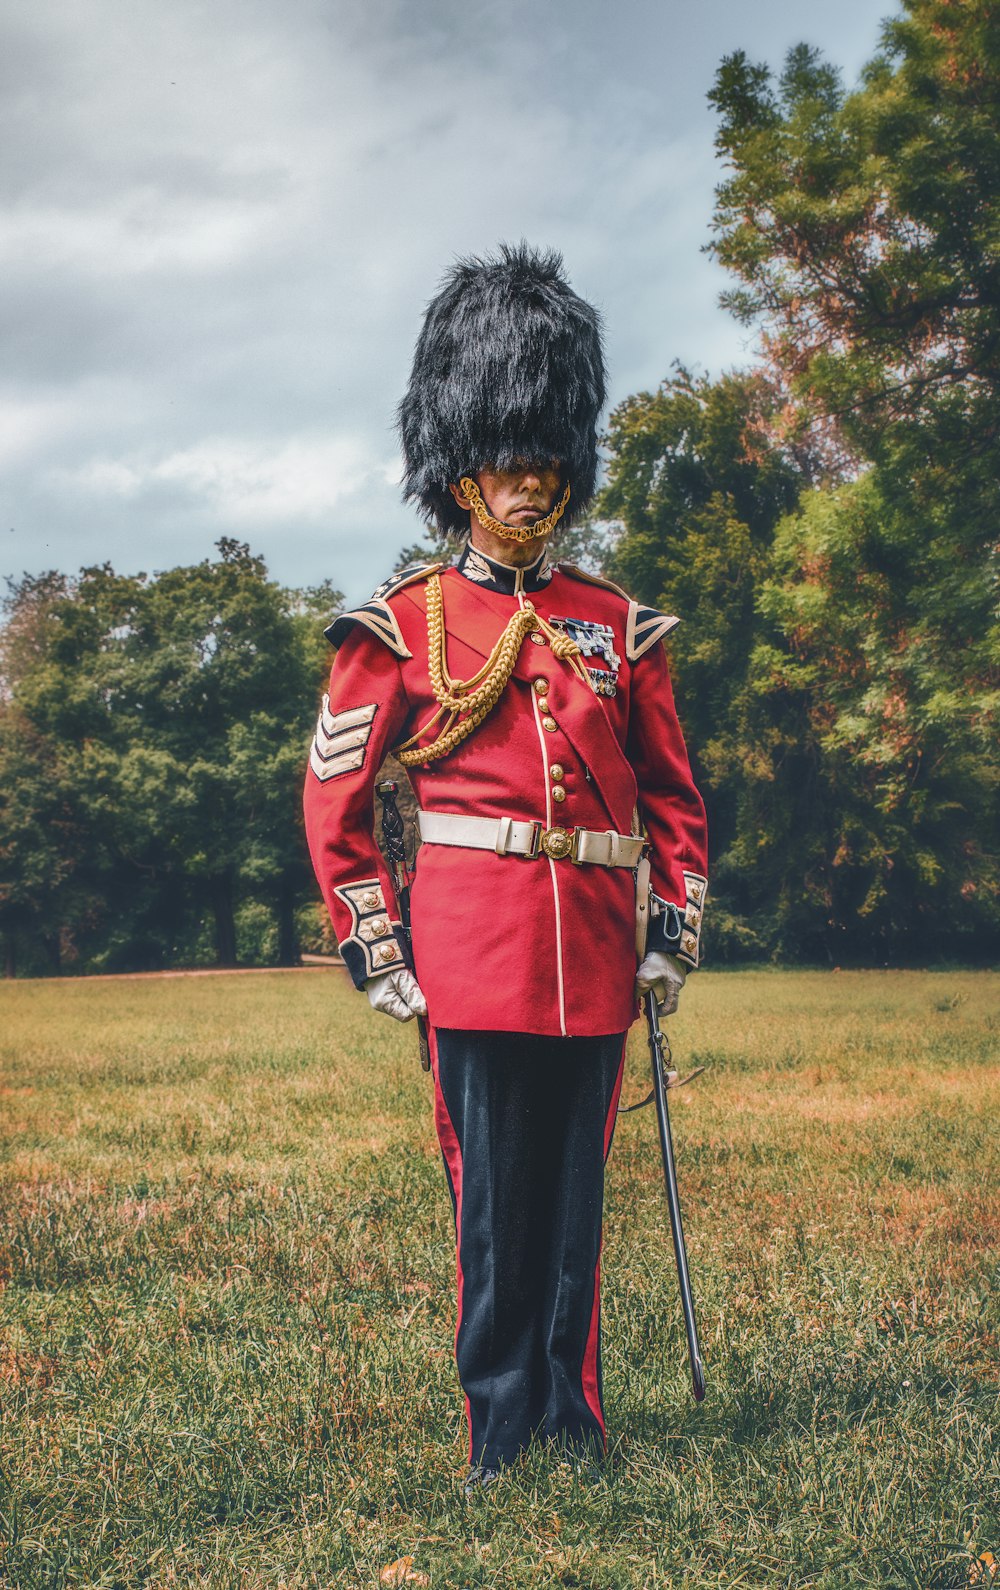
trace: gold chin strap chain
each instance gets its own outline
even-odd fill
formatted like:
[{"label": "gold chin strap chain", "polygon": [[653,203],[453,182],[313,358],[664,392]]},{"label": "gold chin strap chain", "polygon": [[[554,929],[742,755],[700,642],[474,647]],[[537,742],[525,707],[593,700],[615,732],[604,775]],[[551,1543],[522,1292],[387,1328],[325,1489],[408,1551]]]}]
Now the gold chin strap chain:
[{"label": "gold chin strap chain", "polygon": [[[580,647],[567,635],[555,630],[528,602],[512,616],[480,671],[467,680],[456,680],[448,673],[442,586],[437,573],[427,581],[428,658],[431,687],[439,709],[394,754],[404,767],[421,766],[445,757],[473,733],[497,703],[510,678],[526,634],[536,630],[544,635],[555,657],[567,662],[590,689],[594,687],[580,659]],[[449,715],[439,735],[429,744],[422,747],[417,743],[437,725],[444,712]]]},{"label": "gold chin strap chain", "polygon": [[459,484],[463,493],[468,500],[480,526],[499,536],[522,544],[548,534],[562,517],[570,498],[570,485],[567,484],[561,499],[549,515],[530,526],[510,526],[490,515],[476,482],[469,477],[462,477]]}]

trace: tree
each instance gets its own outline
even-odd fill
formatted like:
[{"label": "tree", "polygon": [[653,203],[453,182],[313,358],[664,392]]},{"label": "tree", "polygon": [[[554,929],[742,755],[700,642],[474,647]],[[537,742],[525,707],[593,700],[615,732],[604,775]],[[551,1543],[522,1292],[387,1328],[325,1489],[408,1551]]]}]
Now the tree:
[{"label": "tree", "polygon": [[750,767],[759,760],[759,748],[747,739],[747,678],[760,626],[757,600],[771,569],[771,548],[777,524],[794,505],[811,478],[809,454],[775,442],[772,432],[773,388],[762,374],[734,372],[715,382],[681,368],[655,392],[632,396],[613,413],[606,442],[610,455],[608,479],[595,510],[620,526],[604,570],[642,601],[682,618],[669,647],[682,721],[708,810],[715,896],[713,954],[763,947],[760,930],[747,926],[755,908],[731,863],[731,851],[739,835],[741,793]]},{"label": "tree", "polygon": [[60,574],[50,573],[11,584],[5,604],[7,621],[0,633],[0,918],[6,976],[15,975],[21,950],[29,968],[58,972],[92,922],[100,901],[99,867],[89,831],[70,725],[92,723],[95,704],[77,676],[63,677],[59,651],[64,639],[60,620],[71,594],[71,582]]},{"label": "tree", "polygon": [[[984,612],[983,587],[974,566],[949,558],[948,502],[936,505],[937,519],[914,519],[906,500],[886,491],[882,470],[834,490],[813,491],[777,529],[771,573],[760,591],[761,628],[751,656],[742,744],[757,755],[742,757],[737,836],[729,862],[749,881],[757,914],[772,900],[772,946],[784,956],[858,961],[942,958],[988,959],[997,943],[1000,836],[997,820],[997,637]],[[952,655],[957,644],[966,652],[959,678]]]},{"label": "tree", "polygon": [[821,487],[778,527],[771,572],[758,589],[759,632],[748,677],[746,741],[762,748],[757,764],[746,761],[733,866],[765,879],[777,903],[778,943],[881,956],[990,950],[1000,925],[997,867],[997,710],[1000,688],[995,622],[1000,398],[1000,150],[995,133],[1000,90],[1000,13],[981,0],[905,0],[903,17],[885,25],[881,51],[849,94],[834,70],[805,46],[790,52],[779,80],[740,53],[723,62],[712,97],[720,114],[719,148],[731,167],[717,194],[715,253],[741,282],[725,299],[745,323],[760,325],[764,375],[778,396],[770,413],[770,435],[778,446],[813,438]]},{"label": "tree", "polygon": [[[71,876],[79,898],[89,889],[84,958],[91,964],[135,966],[191,957],[198,917],[207,913],[213,925],[216,959],[225,966],[238,958],[236,904],[251,897],[265,903],[278,924],[278,954],[284,962],[295,958],[295,907],[312,882],[299,818],[302,772],[325,660],[321,629],[341,603],[331,586],[289,593],[268,579],[264,563],[239,542],[222,540],[217,559],[156,575],[119,576],[107,565],[83,570],[75,581],[53,574],[12,588],[3,638],[4,694],[0,762],[17,794],[0,805],[0,910],[22,935],[28,923],[36,937],[50,913],[63,910]],[[62,827],[49,821],[43,845],[40,823],[61,789],[66,789]]]},{"label": "tree", "polygon": [[903,427],[924,459],[937,447],[992,452],[1000,413],[1000,145],[996,133],[1000,103],[1000,13],[991,0],[904,0],[904,15],[884,24],[881,50],[865,70],[858,90],[847,95],[835,70],[804,45],[791,52],[777,84],[767,69],[736,53],[723,62],[710,98],[721,115],[717,144],[731,171],[717,191],[714,252],[741,283],[723,298],[745,324],[760,324],[767,364],[786,385],[801,424],[831,424],[851,452],[877,461],[882,439]]}]

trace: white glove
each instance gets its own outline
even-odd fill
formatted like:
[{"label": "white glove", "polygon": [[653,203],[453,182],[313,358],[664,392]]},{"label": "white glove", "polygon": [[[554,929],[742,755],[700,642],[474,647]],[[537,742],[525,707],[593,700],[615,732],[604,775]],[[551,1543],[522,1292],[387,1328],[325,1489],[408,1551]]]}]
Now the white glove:
[{"label": "white glove", "polygon": [[418,1015],[427,1016],[427,1006],[425,998],[412,973],[407,968],[398,968],[366,979],[365,988],[373,1008],[388,1014],[398,1021],[405,1022]]},{"label": "white glove", "polygon": [[646,955],[638,970],[636,978],[636,992],[640,997],[648,991],[654,992],[662,1016],[673,1014],[677,1009],[680,992],[684,985],[687,973],[684,965],[675,957],[663,951],[653,951]]}]

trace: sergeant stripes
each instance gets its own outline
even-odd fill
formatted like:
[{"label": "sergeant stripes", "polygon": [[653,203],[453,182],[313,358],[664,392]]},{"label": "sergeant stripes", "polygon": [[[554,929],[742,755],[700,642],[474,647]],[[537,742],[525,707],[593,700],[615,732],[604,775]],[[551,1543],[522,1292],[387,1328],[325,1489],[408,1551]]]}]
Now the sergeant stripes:
[{"label": "sergeant stripes", "polygon": [[310,767],[320,781],[325,782],[336,775],[360,769],[363,765],[377,707],[376,702],[334,714],[329,711],[329,694],[324,694],[315,734],[310,751]]}]

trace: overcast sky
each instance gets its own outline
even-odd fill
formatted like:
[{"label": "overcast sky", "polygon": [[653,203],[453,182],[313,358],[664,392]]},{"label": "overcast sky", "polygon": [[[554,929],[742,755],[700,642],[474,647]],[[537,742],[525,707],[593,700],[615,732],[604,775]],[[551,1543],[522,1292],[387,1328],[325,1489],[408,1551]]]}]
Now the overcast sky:
[{"label": "overcast sky", "polygon": [[221,534],[247,540],[283,582],[306,585],[327,578],[360,600],[390,568],[400,546],[420,538],[420,521],[400,504],[393,419],[423,307],[451,259],[521,237],[563,250],[571,282],[606,315],[612,403],[663,378],[676,358],[714,373],[747,358],[746,334],[716,306],[722,276],[703,252],[718,171],[707,95],[720,57],[738,48],[774,65],[800,39],[820,46],[852,81],[876,45],[887,0],[496,0],[5,0],[0,29],[0,336],[0,575],[110,561],[122,571],[157,569],[206,557]]}]

